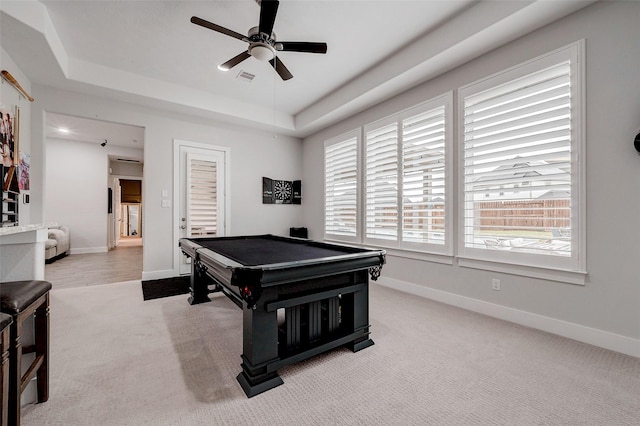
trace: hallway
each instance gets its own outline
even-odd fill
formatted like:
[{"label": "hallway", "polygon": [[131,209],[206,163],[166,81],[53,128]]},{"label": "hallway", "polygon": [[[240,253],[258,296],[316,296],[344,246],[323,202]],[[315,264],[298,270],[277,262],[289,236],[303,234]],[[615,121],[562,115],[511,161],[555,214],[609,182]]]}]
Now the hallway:
[{"label": "hallway", "polygon": [[51,282],[54,290],[59,289],[89,286],[136,280],[141,280],[143,247],[139,244],[133,245],[122,244],[106,253],[79,254],[70,255],[45,266],[45,279]]}]

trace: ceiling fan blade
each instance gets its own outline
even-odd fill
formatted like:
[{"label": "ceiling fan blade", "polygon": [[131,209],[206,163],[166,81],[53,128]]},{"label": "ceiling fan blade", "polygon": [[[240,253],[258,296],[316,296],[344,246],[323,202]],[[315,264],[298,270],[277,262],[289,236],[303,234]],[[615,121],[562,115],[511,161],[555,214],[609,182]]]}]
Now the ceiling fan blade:
[{"label": "ceiling fan blade", "polygon": [[[292,51],[299,52],[316,53],[325,54],[327,51],[327,44],[318,42],[278,42],[276,43],[278,50],[285,51]],[[283,46],[280,50],[279,45]]]},{"label": "ceiling fan blade", "polygon": [[265,34],[270,37],[272,33],[279,4],[279,1],[275,0],[262,0],[261,5],[259,25],[259,32]]},{"label": "ceiling fan blade", "polygon": [[193,16],[190,21],[195,24],[215,31],[232,37],[240,40],[247,41],[246,36],[243,35],[231,30],[215,24],[200,18]]},{"label": "ceiling fan blade", "polygon": [[280,76],[284,81],[291,79],[293,76],[280,59],[276,57],[278,56],[275,57],[269,61],[275,70]]},{"label": "ceiling fan blade", "polygon": [[251,56],[248,51],[245,51],[236,56],[228,61],[218,66],[219,70],[227,71],[235,66],[241,62],[245,60]]}]

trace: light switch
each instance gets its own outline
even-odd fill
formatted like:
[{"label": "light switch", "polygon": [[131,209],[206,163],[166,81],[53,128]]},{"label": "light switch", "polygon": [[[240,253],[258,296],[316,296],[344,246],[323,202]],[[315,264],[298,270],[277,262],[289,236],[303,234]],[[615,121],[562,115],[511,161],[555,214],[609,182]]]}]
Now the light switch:
[{"label": "light switch", "polygon": [[165,199],[161,200],[161,207],[164,208],[169,208],[170,206],[170,200],[163,200]]},{"label": "light switch", "polygon": [[161,198],[168,198],[168,190],[162,190],[161,193]]}]

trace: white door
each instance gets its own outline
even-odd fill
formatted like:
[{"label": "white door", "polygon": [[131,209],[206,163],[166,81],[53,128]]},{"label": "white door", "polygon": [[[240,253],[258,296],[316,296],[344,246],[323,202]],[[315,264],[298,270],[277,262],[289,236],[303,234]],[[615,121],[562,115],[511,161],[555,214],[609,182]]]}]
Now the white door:
[{"label": "white door", "polygon": [[[195,146],[183,143],[178,145],[179,159],[178,212],[178,238],[191,237],[222,236],[226,235],[226,203],[225,199],[226,189],[226,160],[228,153],[224,150],[203,147],[199,144]],[[190,274],[190,259],[179,252],[179,274]],[[176,240],[176,249],[179,250]]]}]

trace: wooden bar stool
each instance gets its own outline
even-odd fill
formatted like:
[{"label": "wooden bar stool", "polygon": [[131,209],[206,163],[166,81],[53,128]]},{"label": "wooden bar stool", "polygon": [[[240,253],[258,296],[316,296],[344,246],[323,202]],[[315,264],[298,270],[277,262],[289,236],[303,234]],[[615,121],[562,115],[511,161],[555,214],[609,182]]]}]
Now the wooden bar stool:
[{"label": "wooden bar stool", "polygon": [[[51,283],[39,280],[29,280],[0,283],[0,311],[12,316],[13,322],[10,326],[9,358],[10,362],[9,372],[8,421],[10,425],[20,425],[21,397],[22,393],[33,378],[37,377],[37,402],[44,402],[48,400],[49,337],[49,292],[51,288]],[[22,347],[23,322],[32,315],[34,316],[34,345]],[[22,355],[35,352],[35,357],[22,376]]]},{"label": "wooden bar stool", "polygon": [[8,426],[8,400],[9,378],[9,368],[10,364],[9,357],[9,351],[10,331],[9,327],[12,322],[12,318],[11,315],[0,313],[0,405],[0,426]]}]

